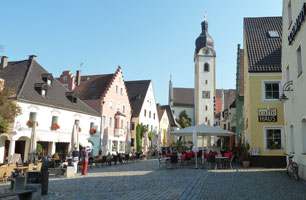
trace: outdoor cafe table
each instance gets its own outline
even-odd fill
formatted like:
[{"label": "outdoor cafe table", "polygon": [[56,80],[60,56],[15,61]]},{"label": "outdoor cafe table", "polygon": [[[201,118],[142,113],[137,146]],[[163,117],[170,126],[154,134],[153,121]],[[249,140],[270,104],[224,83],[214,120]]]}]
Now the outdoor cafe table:
[{"label": "outdoor cafe table", "polygon": [[14,170],[23,174],[24,174],[24,173],[28,168],[28,166],[22,166],[18,167],[15,167]]},{"label": "outdoor cafe table", "polygon": [[[229,158],[227,157],[216,157],[217,164],[217,168],[219,168],[225,169],[228,161],[229,161]],[[219,164],[219,167],[218,166]]]}]

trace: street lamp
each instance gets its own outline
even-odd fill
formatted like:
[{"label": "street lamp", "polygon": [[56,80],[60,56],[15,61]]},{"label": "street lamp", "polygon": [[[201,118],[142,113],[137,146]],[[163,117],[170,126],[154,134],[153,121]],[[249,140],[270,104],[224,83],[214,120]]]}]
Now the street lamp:
[{"label": "street lamp", "polygon": [[292,88],[293,84],[293,81],[292,80],[287,82],[283,85],[282,92],[282,94],[280,98],[279,99],[280,101],[284,103],[284,102],[288,100],[288,98],[285,94],[285,91],[293,91],[293,86]]}]

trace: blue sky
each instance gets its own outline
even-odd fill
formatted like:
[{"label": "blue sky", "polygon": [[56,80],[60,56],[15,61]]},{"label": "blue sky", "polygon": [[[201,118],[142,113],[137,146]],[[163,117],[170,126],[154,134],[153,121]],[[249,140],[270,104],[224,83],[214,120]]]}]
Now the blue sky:
[{"label": "blue sky", "polygon": [[215,49],[217,54],[216,65],[216,80],[217,88],[235,88],[235,83],[237,44],[243,42],[243,17],[282,16],[282,0],[157,0],[91,0],[85,1],[77,0],[21,1],[13,0],[7,1],[1,0],[0,22],[1,20],[0,43],[5,47],[0,54],[8,56],[10,61],[27,59],[28,55],[37,55],[38,62],[57,78],[63,70],[73,70],[82,69],[84,75],[114,73],[119,64],[122,68],[125,80],[152,80],[157,103],[168,104],[168,84],[171,73],[174,87],[194,87],[194,65],[193,60],[195,45],[195,40],[201,32],[201,23],[203,19],[204,11],[206,11],[209,24],[209,32],[215,42]]}]

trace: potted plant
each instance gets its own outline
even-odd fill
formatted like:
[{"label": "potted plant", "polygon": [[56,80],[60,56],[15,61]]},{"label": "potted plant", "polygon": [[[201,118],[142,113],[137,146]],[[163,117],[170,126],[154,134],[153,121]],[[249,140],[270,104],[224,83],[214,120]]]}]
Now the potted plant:
[{"label": "potted plant", "polygon": [[56,123],[53,123],[51,126],[51,130],[55,130],[55,131],[61,127]]},{"label": "potted plant", "polygon": [[96,133],[96,129],[94,128],[90,128],[90,131],[89,131],[91,135],[95,134]]},{"label": "potted plant", "polygon": [[250,156],[249,151],[250,147],[248,143],[245,143],[241,145],[242,157],[242,165],[244,168],[248,168],[250,165]]},{"label": "potted plant", "polygon": [[[32,128],[34,124],[35,121],[31,119],[27,121],[27,126],[30,128]],[[37,127],[39,125],[37,121],[36,124]]]},{"label": "potted plant", "polygon": [[59,158],[59,154],[58,153],[54,153],[52,157],[56,160],[60,159]]}]

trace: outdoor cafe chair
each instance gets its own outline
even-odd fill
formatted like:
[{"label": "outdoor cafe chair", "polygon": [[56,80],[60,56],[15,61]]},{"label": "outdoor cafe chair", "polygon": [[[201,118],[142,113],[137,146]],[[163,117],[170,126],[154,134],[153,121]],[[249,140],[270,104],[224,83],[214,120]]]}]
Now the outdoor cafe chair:
[{"label": "outdoor cafe chair", "polygon": [[217,169],[217,163],[215,155],[209,155],[209,160],[210,168],[213,169],[213,168]]},{"label": "outdoor cafe chair", "polygon": [[170,165],[172,169],[172,165],[175,165],[175,169],[176,167],[177,169],[178,157],[177,155],[172,155],[170,158]]},{"label": "outdoor cafe chair", "polygon": [[7,181],[6,171],[8,167],[6,166],[1,166],[0,169],[0,181],[1,179],[3,183],[6,183]]},{"label": "outdoor cafe chair", "polygon": [[101,161],[102,165],[105,164],[106,166],[107,161],[107,157],[106,156],[102,156],[102,160]]}]

